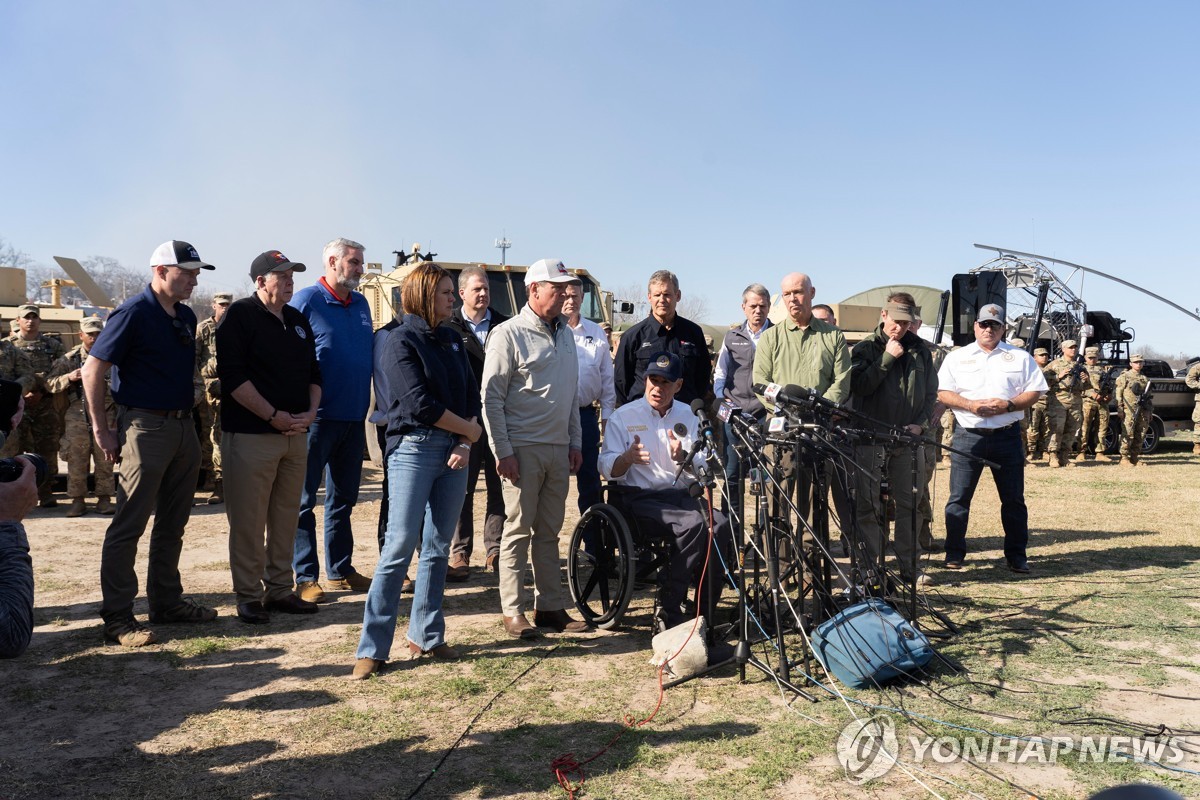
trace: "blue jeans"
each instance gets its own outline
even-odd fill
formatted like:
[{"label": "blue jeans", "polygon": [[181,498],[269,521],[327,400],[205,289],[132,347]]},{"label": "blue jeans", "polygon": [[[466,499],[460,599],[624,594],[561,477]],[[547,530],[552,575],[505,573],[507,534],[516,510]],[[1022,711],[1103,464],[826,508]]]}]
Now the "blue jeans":
[{"label": "blue jeans", "polygon": [[576,475],[578,494],[578,508],[581,513],[595,504],[601,501],[601,480],[598,467],[600,440],[599,419],[594,405],[579,407],[582,436],[582,463]]},{"label": "blue jeans", "polygon": [[296,582],[317,581],[320,573],[314,509],[318,492],[323,479],[325,484],[324,545],[327,577],[332,580],[343,578],[355,572],[352,565],[353,543],[351,515],[358,498],[365,441],[364,421],[338,421],[316,419],[310,427],[308,435],[308,458],[294,548],[293,567]]},{"label": "blue jeans", "polygon": [[390,494],[388,527],[384,546],[365,602],[363,627],[356,657],[388,660],[395,631],[402,585],[420,538],[421,548],[407,638],[425,651],[445,643],[445,625],[442,607],[450,544],[466,492],[466,471],[448,468],[447,461],[458,437],[440,429],[424,428],[406,434],[387,460]]},{"label": "blue jeans", "polygon": [[[1025,560],[1028,540],[1028,513],[1023,494],[1024,474],[1024,453],[1019,425],[1014,424],[1007,428],[987,435],[961,427],[956,427],[952,445],[955,449],[998,464],[1000,469],[991,469],[1001,503],[1001,520],[1004,533],[1004,555],[1009,562]],[[951,468],[949,496],[945,511],[946,527],[945,551],[947,560],[962,560],[967,553],[966,538],[971,500],[985,466],[956,453],[951,453]]]}]

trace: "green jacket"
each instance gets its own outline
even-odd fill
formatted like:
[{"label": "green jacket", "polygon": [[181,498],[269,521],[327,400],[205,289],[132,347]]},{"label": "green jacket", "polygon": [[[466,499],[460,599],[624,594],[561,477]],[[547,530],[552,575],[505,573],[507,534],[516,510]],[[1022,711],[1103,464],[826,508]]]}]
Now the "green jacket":
[{"label": "green jacket", "polygon": [[851,351],[851,386],[852,402],[857,410],[881,422],[896,426],[915,424],[928,428],[936,400],[938,381],[930,352],[924,341],[910,331],[899,341],[906,351],[898,359],[885,352],[888,341],[881,322],[872,336],[857,344]]}]

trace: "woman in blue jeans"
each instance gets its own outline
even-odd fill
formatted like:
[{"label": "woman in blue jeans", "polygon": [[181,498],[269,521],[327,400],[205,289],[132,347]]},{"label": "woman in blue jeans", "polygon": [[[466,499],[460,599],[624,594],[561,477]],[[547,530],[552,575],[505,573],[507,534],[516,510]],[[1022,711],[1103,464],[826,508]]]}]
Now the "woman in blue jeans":
[{"label": "woman in blue jeans", "polygon": [[426,262],[415,269],[403,283],[401,300],[405,314],[401,325],[389,333],[382,343],[375,376],[377,398],[387,414],[386,457],[389,491],[389,509],[385,541],[366,601],[363,627],[352,677],[362,680],[378,672],[389,658],[395,631],[402,585],[419,538],[421,549],[404,658],[415,659],[426,655],[440,659],[457,659],[459,654],[446,643],[442,606],[450,543],[464,499],[471,444],[480,437],[480,393],[458,334],[438,324],[451,316],[456,297],[450,275],[438,265]]}]

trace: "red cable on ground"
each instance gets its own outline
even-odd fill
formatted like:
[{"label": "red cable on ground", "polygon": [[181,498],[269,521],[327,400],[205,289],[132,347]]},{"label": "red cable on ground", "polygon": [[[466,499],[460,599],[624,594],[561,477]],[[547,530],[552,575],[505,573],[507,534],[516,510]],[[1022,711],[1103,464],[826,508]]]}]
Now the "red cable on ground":
[{"label": "red cable on ground", "polygon": [[[598,751],[584,761],[577,761],[574,753],[563,754],[552,760],[551,769],[557,781],[567,794],[568,800],[575,800],[577,793],[582,790],[585,780],[583,766],[595,760],[605,753],[629,730],[646,725],[654,719],[661,708],[665,695],[663,684],[663,675],[668,664],[680,654],[694,635],[700,618],[701,605],[698,601],[692,629],[679,648],[659,665],[657,675],[659,693],[655,707],[648,717],[640,721],[636,721],[626,712],[622,721],[625,726]],[[708,546],[698,585],[698,595],[702,592],[705,579],[710,561],[715,531],[712,506],[712,494],[711,487],[706,487],[706,497],[708,508]],[[577,783],[572,777],[578,775]]]}]

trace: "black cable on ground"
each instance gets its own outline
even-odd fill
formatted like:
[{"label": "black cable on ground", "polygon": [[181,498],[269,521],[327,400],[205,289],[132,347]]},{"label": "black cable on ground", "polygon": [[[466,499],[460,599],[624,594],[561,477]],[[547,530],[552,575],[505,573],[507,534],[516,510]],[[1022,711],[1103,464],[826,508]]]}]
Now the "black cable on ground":
[{"label": "black cable on ground", "polygon": [[442,755],[437,763],[407,797],[407,800],[412,800],[435,775],[448,758],[458,747],[476,723],[494,704],[500,697],[562,645],[560,641],[545,651],[528,666],[513,678],[490,699],[476,714],[470,721],[454,742]]}]

